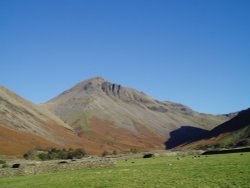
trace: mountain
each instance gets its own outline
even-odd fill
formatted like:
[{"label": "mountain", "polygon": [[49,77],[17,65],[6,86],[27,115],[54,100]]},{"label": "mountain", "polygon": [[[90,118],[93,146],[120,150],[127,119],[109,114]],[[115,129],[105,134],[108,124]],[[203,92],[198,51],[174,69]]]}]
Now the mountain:
[{"label": "mountain", "polygon": [[170,133],[184,125],[209,130],[229,119],[227,116],[212,115],[199,113],[183,105],[170,102],[161,102],[143,93],[130,88],[124,87],[118,84],[114,84],[99,77],[97,77],[79,83],[72,88],[64,92],[58,96],[52,99],[43,105],[69,125],[76,131],[78,136],[87,140],[95,143],[98,148],[110,151],[114,150],[121,151],[128,150],[132,148],[136,148],[141,150],[156,149],[164,148],[164,142],[171,137]]},{"label": "mountain", "polygon": [[187,145],[183,147],[188,148],[216,148],[229,147],[246,146],[250,146],[250,108],[237,113],[231,120],[230,120],[216,127],[210,131],[207,132],[202,138],[197,141]]},{"label": "mountain", "polygon": [[81,147],[86,143],[91,145],[93,143],[88,143],[88,141],[79,138],[75,133],[75,131],[56,116],[43,107],[32,103],[24,99],[13,92],[9,90],[4,87],[0,86],[0,155],[15,155],[19,156],[35,148],[64,147],[73,147],[71,148]]}]

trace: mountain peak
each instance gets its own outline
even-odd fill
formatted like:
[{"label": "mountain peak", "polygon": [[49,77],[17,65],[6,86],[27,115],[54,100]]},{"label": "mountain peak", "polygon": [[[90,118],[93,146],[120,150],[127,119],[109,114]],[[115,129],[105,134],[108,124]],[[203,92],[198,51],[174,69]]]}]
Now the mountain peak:
[{"label": "mountain peak", "polygon": [[88,82],[92,81],[90,82],[96,82],[105,81],[105,79],[99,76],[95,76],[97,77],[93,77],[87,80],[84,81],[90,81]]},{"label": "mountain peak", "polygon": [[100,77],[95,77],[85,80],[82,81],[75,86],[81,86],[88,85],[92,84],[90,85],[99,85],[106,81],[104,78]]},{"label": "mountain peak", "polygon": [[182,105],[169,102],[161,102],[137,90],[114,83],[108,81],[100,77],[95,77],[81,82],[45,104],[47,108],[74,128],[78,135],[96,143],[102,147],[113,148],[130,148],[131,146],[141,148],[158,148],[164,146],[162,145],[170,135],[170,132],[182,125],[192,125],[197,127],[210,129],[223,122],[226,117],[218,117],[197,113]]}]

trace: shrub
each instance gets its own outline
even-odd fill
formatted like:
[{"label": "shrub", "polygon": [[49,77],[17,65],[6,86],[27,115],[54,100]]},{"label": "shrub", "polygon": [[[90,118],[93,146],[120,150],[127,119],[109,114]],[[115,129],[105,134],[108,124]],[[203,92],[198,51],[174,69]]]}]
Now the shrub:
[{"label": "shrub", "polygon": [[42,160],[42,161],[49,160],[49,155],[46,153],[40,153],[38,156],[38,158]]},{"label": "shrub", "polygon": [[78,159],[83,158],[86,154],[86,152],[82,149],[76,149],[73,153],[73,157]]},{"label": "shrub", "polygon": [[104,150],[102,153],[102,157],[104,157],[108,155],[109,154],[108,151]]},{"label": "shrub", "polygon": [[27,160],[33,159],[35,155],[36,151],[37,150],[32,150],[28,152],[23,155],[23,158]]},{"label": "shrub", "polygon": [[136,148],[134,147],[130,149],[130,152],[133,153],[138,153],[140,151]]},{"label": "shrub", "polygon": [[73,158],[79,159],[83,158],[86,154],[87,153],[83,150],[85,149],[78,149],[72,150],[74,149],[67,149],[69,150],[64,149],[60,150],[60,149],[53,148],[46,153],[41,153],[37,156],[42,160],[47,160],[64,159],[75,159]]},{"label": "shrub", "polygon": [[2,168],[9,168],[10,166],[6,163],[2,165]]},{"label": "shrub", "polygon": [[114,155],[117,155],[117,151],[115,150],[114,149],[112,154]]},{"label": "shrub", "polygon": [[0,160],[0,164],[6,164],[6,161],[4,160]]},{"label": "shrub", "polygon": [[40,148],[35,148],[29,151],[23,155],[23,158],[27,160],[36,159],[36,157],[37,157],[39,153],[43,152],[47,152],[47,150]]}]

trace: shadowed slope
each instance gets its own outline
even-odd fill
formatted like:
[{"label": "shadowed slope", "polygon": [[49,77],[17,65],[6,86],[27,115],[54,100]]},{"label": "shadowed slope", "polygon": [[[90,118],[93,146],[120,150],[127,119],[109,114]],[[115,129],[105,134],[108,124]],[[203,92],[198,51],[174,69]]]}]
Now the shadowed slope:
[{"label": "shadowed slope", "polygon": [[166,149],[171,149],[176,147],[179,146],[190,143],[191,142],[195,142],[193,141],[199,140],[203,138],[208,135],[209,131],[207,130],[202,129],[188,126],[183,126],[178,129],[175,130],[170,133],[170,139],[167,139],[169,140],[165,142]]},{"label": "shadowed slope", "polygon": [[203,139],[196,142],[190,144],[185,147],[190,148],[194,148],[215,147],[226,147],[245,146],[249,146],[250,144],[250,109],[248,109],[242,111],[238,113],[239,114],[230,120],[216,127],[209,132]]},{"label": "shadowed slope", "polygon": [[250,125],[250,107],[249,109],[239,112],[237,116],[232,119],[231,120],[224,123],[223,124],[216,127],[210,131],[210,137],[214,137],[219,135],[220,134],[230,132],[236,131]]}]

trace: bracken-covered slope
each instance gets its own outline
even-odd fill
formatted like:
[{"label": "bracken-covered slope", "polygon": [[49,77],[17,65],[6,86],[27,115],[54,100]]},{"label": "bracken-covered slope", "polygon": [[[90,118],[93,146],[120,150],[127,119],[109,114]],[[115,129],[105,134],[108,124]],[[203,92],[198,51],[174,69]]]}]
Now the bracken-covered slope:
[{"label": "bracken-covered slope", "polygon": [[41,106],[36,105],[28,101],[17,95],[11,91],[1,86],[0,87],[0,155],[14,155],[18,156],[22,155],[28,151],[37,148],[66,147],[71,147],[75,148],[84,146],[88,141],[81,139],[76,135],[74,130],[53,114],[46,109]]},{"label": "bracken-covered slope", "polygon": [[184,147],[187,148],[218,148],[229,147],[246,146],[250,146],[250,109],[248,109],[240,112],[234,117],[230,120],[216,127],[210,131],[201,139]]},{"label": "bracken-covered slope", "polygon": [[217,116],[199,113],[195,112],[189,108],[180,104],[169,102],[160,102],[145,94],[129,88],[124,87],[120,85],[111,83],[99,77],[97,77],[80,83],[44,104],[48,109],[72,127],[78,133],[79,137],[85,138],[94,143],[99,147],[108,150],[127,150],[131,148],[146,149],[163,148],[166,140],[170,138],[170,132],[184,125],[187,125],[209,130],[222,123],[230,119],[225,116]]}]

